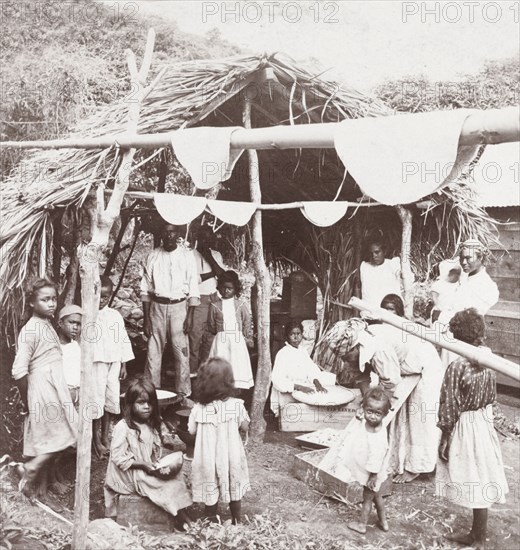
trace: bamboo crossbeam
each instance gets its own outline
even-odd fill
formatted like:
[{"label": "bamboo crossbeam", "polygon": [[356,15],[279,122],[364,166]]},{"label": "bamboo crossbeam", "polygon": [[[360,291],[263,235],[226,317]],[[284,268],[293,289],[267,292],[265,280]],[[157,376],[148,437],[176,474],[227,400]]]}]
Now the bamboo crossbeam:
[{"label": "bamboo crossbeam", "polygon": [[[334,136],[339,123],[319,123],[315,124],[283,125],[271,127],[246,129],[241,127],[231,134],[231,148],[266,150],[270,149],[315,148],[334,148]],[[520,108],[515,106],[506,108],[472,112],[464,122],[460,136],[459,145],[495,144],[520,141]],[[169,146],[174,132],[154,134],[133,134],[123,133],[115,135],[92,138],[70,138],[46,141],[42,140],[28,141],[10,141],[0,142],[0,148],[29,149],[33,148],[48,149],[76,148],[81,149],[100,149],[112,147],[152,149]]]},{"label": "bamboo crossbeam", "polygon": [[494,354],[485,349],[480,348],[460,341],[453,338],[448,338],[446,334],[441,334],[438,329],[426,327],[400,317],[391,313],[387,310],[380,308],[371,306],[364,301],[356,297],[352,297],[349,302],[349,305],[359,310],[369,312],[376,318],[401,330],[407,333],[465,357],[482,366],[490,368],[516,381],[520,381],[520,366]]},{"label": "bamboo crossbeam", "polygon": [[[299,201],[295,202],[273,204],[253,203],[250,204],[255,204],[256,210],[282,210],[303,208],[305,206],[305,202]],[[155,193],[150,192],[130,191],[125,194],[128,198],[146,199],[153,200]],[[382,206],[381,204],[374,201],[375,202],[348,202],[348,207],[356,208],[359,207],[367,207]],[[224,202],[232,203],[236,201],[221,201]],[[110,194],[110,189],[105,192]],[[343,203],[348,201],[339,201]],[[167,192],[166,195],[170,195]],[[309,202],[313,201],[306,201]]]}]

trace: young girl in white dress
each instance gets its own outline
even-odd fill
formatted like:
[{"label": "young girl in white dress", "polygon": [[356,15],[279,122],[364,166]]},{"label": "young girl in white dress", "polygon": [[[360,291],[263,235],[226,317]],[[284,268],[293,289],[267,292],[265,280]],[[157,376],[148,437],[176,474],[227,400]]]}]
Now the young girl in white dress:
[{"label": "young girl in white dress", "polygon": [[232,368],[228,361],[220,358],[211,358],[199,368],[196,384],[197,402],[193,408],[188,421],[188,431],[196,436],[192,469],[192,483],[193,501],[206,504],[206,517],[215,518],[219,501],[229,503],[233,523],[239,523],[241,518],[241,500],[249,487],[249,477],[247,461],[241,433],[246,437],[249,424],[249,417],[242,400],[232,397],[235,391]]},{"label": "young girl in white dress", "polygon": [[252,345],[252,336],[251,315],[249,307],[246,301],[240,298],[241,286],[237,272],[230,270],[219,276],[217,285],[218,295],[212,299],[208,314],[208,332],[215,335],[208,358],[218,357],[226,359],[232,366],[236,389],[250,389],[254,383],[248,347]]}]

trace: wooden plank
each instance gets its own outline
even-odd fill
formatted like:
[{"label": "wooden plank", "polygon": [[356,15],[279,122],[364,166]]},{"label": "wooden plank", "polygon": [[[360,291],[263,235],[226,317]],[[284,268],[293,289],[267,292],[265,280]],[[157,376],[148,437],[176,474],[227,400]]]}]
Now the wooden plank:
[{"label": "wooden plank", "polygon": [[520,251],[514,250],[508,254],[503,251],[497,252],[495,254],[495,259],[489,262],[486,268],[490,276],[494,278],[501,277],[514,277],[518,278],[520,275]]}]

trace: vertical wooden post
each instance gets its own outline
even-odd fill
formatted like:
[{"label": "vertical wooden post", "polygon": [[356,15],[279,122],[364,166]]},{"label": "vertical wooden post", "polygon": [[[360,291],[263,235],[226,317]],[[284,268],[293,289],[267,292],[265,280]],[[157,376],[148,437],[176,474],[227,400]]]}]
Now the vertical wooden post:
[{"label": "vertical wooden post", "polygon": [[[262,210],[257,210],[252,219],[252,260],[255,273],[257,290],[256,297],[256,310],[257,314],[256,321],[257,333],[258,361],[251,413],[251,438],[258,441],[262,440],[266,427],[266,423],[263,417],[263,413],[270,383],[271,367],[270,342],[270,305],[271,283],[270,275],[264,259],[262,228]],[[250,197],[253,202],[261,203],[261,194],[258,157],[256,149],[248,149]],[[251,100],[246,97],[244,105],[243,122],[245,128],[251,128]]]},{"label": "vertical wooden post", "polygon": [[401,205],[396,205],[396,209],[402,224],[401,262],[401,275],[403,287],[405,315],[411,319],[413,316],[413,276],[410,259],[411,251],[412,221],[412,214],[409,209]]},{"label": "vertical wooden post", "polygon": [[[78,249],[82,287],[81,291],[83,315],[82,320],[80,396],[74,516],[72,543],[72,550],[84,550],[86,546],[89,515],[92,422],[88,408],[92,384],[91,375],[95,343],[99,337],[96,322],[100,296],[100,286],[99,263],[103,250],[107,244],[110,230],[115,220],[120,214],[121,207],[129,182],[130,172],[136,149],[130,148],[124,151],[112,193],[105,208],[104,185],[99,185],[96,191],[96,202],[92,204],[92,224],[91,241]],[[143,100],[157,82],[158,76],[149,87],[144,87],[151,63],[155,38],[155,32],[150,28],[142,65],[138,71],[133,51],[127,50],[127,62],[130,74],[131,84],[135,99],[129,102],[128,113],[127,132],[132,133],[137,131],[140,107]]]}]

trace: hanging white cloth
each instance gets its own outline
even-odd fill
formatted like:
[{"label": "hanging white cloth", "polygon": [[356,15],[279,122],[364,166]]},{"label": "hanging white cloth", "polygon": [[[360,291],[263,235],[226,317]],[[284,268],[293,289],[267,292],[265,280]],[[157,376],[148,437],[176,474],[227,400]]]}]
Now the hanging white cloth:
[{"label": "hanging white cloth", "polygon": [[196,187],[200,189],[209,189],[220,182],[229,179],[235,164],[242,153],[242,149],[231,149],[230,144],[231,135],[238,127],[201,127],[181,130],[174,133],[172,139],[172,146],[176,156],[179,161],[189,173]]},{"label": "hanging white cloth", "polygon": [[346,214],[348,206],[348,202],[344,201],[305,201],[301,209],[302,214],[313,224],[320,227],[327,227],[336,223]]},{"label": "hanging white cloth", "polygon": [[203,197],[197,197],[181,195],[170,193],[154,193],[153,196],[155,205],[160,216],[169,223],[175,225],[185,225],[190,223],[196,218],[205,210],[207,203],[207,199]]},{"label": "hanging white cloth", "polygon": [[457,179],[467,168],[468,163],[475,157],[478,146],[466,146],[458,148],[459,138],[464,121],[474,111],[466,109],[450,111],[345,120],[339,124],[335,137],[335,148],[344,165],[364,193],[383,204],[391,205],[412,203],[432,193]]},{"label": "hanging white cloth", "polygon": [[237,226],[243,226],[247,224],[255,212],[256,210],[256,204],[252,203],[235,201],[222,201],[209,199],[207,202],[209,210],[212,214],[223,222]]}]

